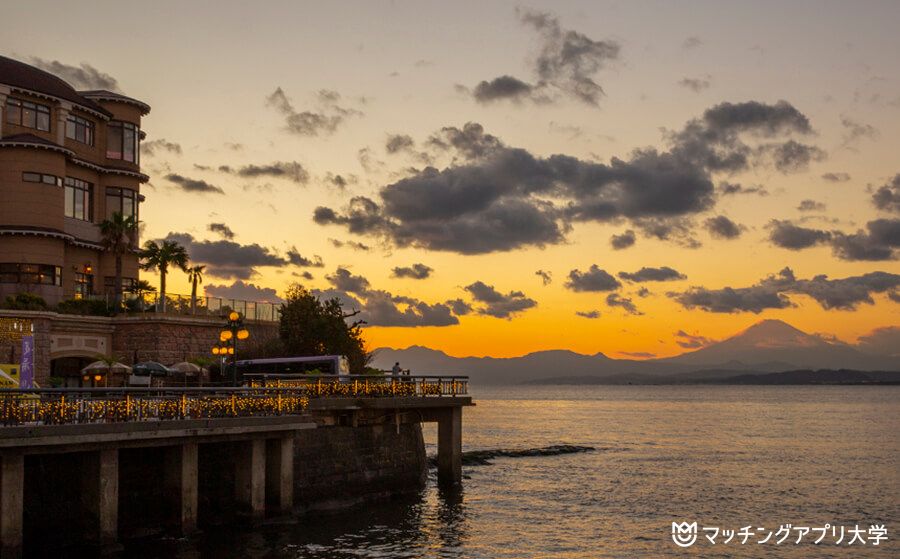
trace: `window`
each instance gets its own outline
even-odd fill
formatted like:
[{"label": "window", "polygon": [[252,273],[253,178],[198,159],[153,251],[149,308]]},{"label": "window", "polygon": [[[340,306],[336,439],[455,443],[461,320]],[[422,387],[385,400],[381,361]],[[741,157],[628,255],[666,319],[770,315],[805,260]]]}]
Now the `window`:
[{"label": "window", "polygon": [[120,213],[125,217],[133,217],[137,218],[138,212],[138,195],[135,191],[124,188],[106,188],[106,218],[111,218],[114,213]]},{"label": "window", "polygon": [[23,181],[26,182],[41,183],[50,185],[63,186],[63,182],[62,178],[52,175],[33,172],[23,172]]},{"label": "window", "polygon": [[117,159],[137,163],[139,150],[139,139],[140,131],[138,127],[133,124],[125,122],[110,122],[107,127],[107,158],[112,159]]},{"label": "window", "polygon": [[39,284],[61,286],[61,267],[52,265],[36,264],[0,263],[0,283]]},{"label": "window", "polygon": [[9,98],[6,104],[6,122],[43,131],[50,131],[50,108],[47,106],[17,99]]},{"label": "window", "polygon": [[93,280],[94,276],[92,274],[82,273],[75,273],[75,299],[81,299],[93,294]]},{"label": "window", "polygon": [[71,177],[65,177],[65,216],[85,221],[92,221],[93,217],[92,213],[93,205],[93,185],[85,181]]},{"label": "window", "polygon": [[[136,281],[136,278],[132,278],[122,277],[122,292],[133,292]],[[115,276],[104,276],[104,286],[107,291],[113,291],[115,284]]]},{"label": "window", "polygon": [[94,122],[74,115],[68,115],[66,125],[66,137],[85,144],[92,146],[94,145]]}]

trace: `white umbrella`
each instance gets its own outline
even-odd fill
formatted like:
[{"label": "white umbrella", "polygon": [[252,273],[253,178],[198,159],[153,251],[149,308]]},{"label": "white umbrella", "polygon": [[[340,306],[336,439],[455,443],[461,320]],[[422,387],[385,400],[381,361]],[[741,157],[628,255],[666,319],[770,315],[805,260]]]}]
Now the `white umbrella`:
[{"label": "white umbrella", "polygon": [[87,373],[95,371],[124,372],[131,372],[131,367],[119,362],[115,362],[111,364],[104,361],[96,361],[89,364],[80,371],[83,373]]},{"label": "white umbrella", "polygon": [[201,368],[197,365],[193,363],[187,362],[181,362],[173,365],[169,368],[178,372],[188,374],[195,374],[200,372]]}]

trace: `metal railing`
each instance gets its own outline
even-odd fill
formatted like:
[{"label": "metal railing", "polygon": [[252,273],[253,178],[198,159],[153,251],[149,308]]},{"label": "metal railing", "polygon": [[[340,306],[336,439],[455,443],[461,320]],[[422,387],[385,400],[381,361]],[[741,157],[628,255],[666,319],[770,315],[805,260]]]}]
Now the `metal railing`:
[{"label": "metal railing", "polygon": [[467,394],[468,376],[417,376],[383,377],[371,375],[297,375],[276,377],[272,375],[247,375],[248,386],[240,387],[76,388],[36,389],[0,389],[0,426],[108,423],[289,415],[303,414],[311,398],[347,397],[366,398],[395,397],[453,397]]},{"label": "metal railing", "polygon": [[[145,293],[141,294],[123,293],[123,310],[128,313],[140,314],[149,313],[160,313],[168,315],[212,317],[225,317],[232,311],[237,311],[247,320],[255,321],[276,322],[280,319],[281,303],[254,301],[216,297],[198,296],[194,298],[188,295],[174,294],[167,293],[165,310],[161,304],[161,299],[157,293]],[[111,306],[114,302],[114,295],[110,293],[88,295],[87,299],[104,301]]]}]

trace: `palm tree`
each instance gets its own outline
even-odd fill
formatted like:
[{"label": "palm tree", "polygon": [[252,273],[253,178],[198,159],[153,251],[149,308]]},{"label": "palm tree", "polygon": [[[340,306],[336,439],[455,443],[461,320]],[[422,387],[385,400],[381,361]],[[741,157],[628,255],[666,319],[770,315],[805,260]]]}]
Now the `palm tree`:
[{"label": "palm tree", "polygon": [[142,279],[135,281],[132,287],[132,292],[136,297],[139,304],[139,308],[142,313],[145,309],[144,305],[145,295],[156,291],[156,287],[152,285],[146,280]]},{"label": "palm tree", "polygon": [[142,270],[158,270],[160,275],[159,304],[158,308],[159,312],[166,312],[166,277],[170,265],[176,266],[186,272],[189,259],[185,248],[174,241],[163,240],[161,244],[151,240],[146,242],[140,256],[144,261],[141,265]]},{"label": "palm tree", "polygon": [[189,282],[190,280],[192,284],[191,301],[191,313],[195,315],[196,311],[197,292],[198,284],[202,284],[203,279],[203,275],[206,265],[196,265],[187,269]]},{"label": "palm tree", "polygon": [[104,249],[112,253],[115,258],[114,312],[119,312],[122,302],[122,257],[133,249],[136,225],[136,219],[132,216],[125,217],[122,213],[117,212],[99,224]]}]

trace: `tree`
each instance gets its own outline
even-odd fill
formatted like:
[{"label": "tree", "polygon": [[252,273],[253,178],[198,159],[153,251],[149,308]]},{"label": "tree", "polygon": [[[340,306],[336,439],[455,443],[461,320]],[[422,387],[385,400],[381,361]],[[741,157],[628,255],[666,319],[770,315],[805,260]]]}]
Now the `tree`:
[{"label": "tree", "polygon": [[158,270],[160,275],[159,302],[158,312],[166,312],[166,277],[171,264],[186,272],[189,259],[185,248],[176,242],[165,240],[160,244],[152,240],[146,242],[140,256],[144,261],[141,265],[142,270]]},{"label": "tree", "polygon": [[115,259],[114,312],[118,312],[122,305],[122,257],[133,249],[135,232],[137,223],[133,216],[124,217],[120,212],[115,212],[110,217],[99,224],[104,249],[112,253]]},{"label": "tree", "polygon": [[305,288],[297,284],[292,284],[286,292],[286,302],[282,305],[279,332],[279,337],[285,356],[332,355],[343,355],[348,358],[351,374],[362,374],[369,359],[361,332],[363,321],[358,320],[348,323],[347,319],[359,314],[360,311],[344,312],[340,300],[336,298],[322,301]]},{"label": "tree", "polygon": [[145,295],[156,292],[156,287],[151,284],[146,280],[141,279],[136,281],[135,281],[132,287],[132,293],[136,296],[138,308],[139,308],[140,312],[144,312],[145,308],[144,304],[145,302]]},{"label": "tree", "polygon": [[187,269],[188,277],[189,281],[192,283],[191,302],[191,313],[195,315],[196,311],[197,292],[198,284],[202,284],[203,276],[206,266],[204,265],[196,265]]}]

